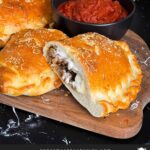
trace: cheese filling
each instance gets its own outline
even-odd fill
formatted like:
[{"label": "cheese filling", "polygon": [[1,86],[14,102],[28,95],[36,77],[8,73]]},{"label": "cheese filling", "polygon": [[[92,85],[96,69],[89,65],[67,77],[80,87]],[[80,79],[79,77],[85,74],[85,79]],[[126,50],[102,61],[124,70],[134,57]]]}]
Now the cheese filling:
[{"label": "cheese filling", "polygon": [[57,47],[56,46],[52,46],[49,48],[50,50],[48,54],[48,57],[51,57],[47,60],[51,61],[49,63],[55,66],[55,65],[57,66],[57,70],[59,74],[60,75],[62,80],[72,88],[76,90],[76,91],[80,93],[84,93],[85,89],[84,82],[78,70],[75,65],[74,66],[73,60],[72,60],[67,57],[67,54]]}]

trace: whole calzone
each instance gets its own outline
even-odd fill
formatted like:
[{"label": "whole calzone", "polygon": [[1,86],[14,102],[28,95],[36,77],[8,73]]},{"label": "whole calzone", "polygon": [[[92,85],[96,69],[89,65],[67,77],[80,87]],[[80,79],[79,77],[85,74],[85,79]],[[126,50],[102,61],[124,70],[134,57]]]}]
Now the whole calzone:
[{"label": "whole calzone", "polygon": [[38,29],[44,27],[50,23],[52,22],[52,17],[51,0],[0,0],[0,47],[3,47],[6,43],[10,37],[10,35],[24,29]]}]

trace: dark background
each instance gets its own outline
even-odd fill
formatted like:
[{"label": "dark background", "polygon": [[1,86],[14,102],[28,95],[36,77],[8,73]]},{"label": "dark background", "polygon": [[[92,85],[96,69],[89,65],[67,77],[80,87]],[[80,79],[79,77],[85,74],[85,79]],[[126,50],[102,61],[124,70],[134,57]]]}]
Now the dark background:
[{"label": "dark background", "polygon": [[[39,144],[65,144],[63,145],[70,144],[145,144],[150,145],[150,104],[145,108],[144,113],[144,119],[142,128],[138,135],[130,139],[126,140],[120,140],[107,137],[93,133],[80,129],[58,122],[42,117],[37,117],[33,114],[32,114],[16,109],[16,111],[20,120],[20,126],[17,126],[17,119],[15,115],[12,110],[12,108],[4,105],[0,105],[0,144],[22,144],[26,143]],[[135,17],[131,26],[131,29],[142,37],[149,46],[150,46],[150,0],[140,0],[136,2],[137,6]],[[9,125],[8,122],[12,122]],[[9,129],[10,127],[11,125],[11,129]],[[28,118],[30,117],[31,119]]]}]

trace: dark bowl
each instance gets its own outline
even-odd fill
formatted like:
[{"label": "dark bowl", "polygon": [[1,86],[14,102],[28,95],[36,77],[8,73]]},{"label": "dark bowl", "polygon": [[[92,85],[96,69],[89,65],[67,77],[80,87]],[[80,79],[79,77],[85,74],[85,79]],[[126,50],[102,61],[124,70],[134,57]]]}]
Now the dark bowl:
[{"label": "dark bowl", "polygon": [[70,36],[74,36],[82,33],[91,32],[97,32],[106,36],[112,39],[117,40],[123,37],[123,36],[129,28],[133,18],[135,11],[135,5],[133,1],[131,0],[119,0],[122,6],[128,11],[128,15],[126,18],[116,22],[108,24],[94,24],[86,23],[75,21],[63,16],[57,9],[59,5],[68,0],[52,0],[52,7],[54,14],[53,18],[55,23],[55,28],[56,28],[63,31]]}]

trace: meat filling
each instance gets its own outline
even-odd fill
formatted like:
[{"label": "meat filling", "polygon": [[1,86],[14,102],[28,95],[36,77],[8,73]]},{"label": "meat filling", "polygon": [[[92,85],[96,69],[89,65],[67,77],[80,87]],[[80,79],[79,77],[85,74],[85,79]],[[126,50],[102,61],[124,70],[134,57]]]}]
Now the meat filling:
[{"label": "meat filling", "polygon": [[73,66],[72,62],[66,57],[62,54],[62,56],[58,51],[57,53],[57,48],[56,46],[52,46],[49,48],[50,50],[48,54],[48,56],[49,64],[56,65],[58,70],[56,70],[60,73],[59,74],[64,82],[68,84],[73,88],[77,90],[77,88],[78,88],[76,83],[76,79],[80,78],[76,76],[78,75],[77,73],[77,69],[74,67]]}]

